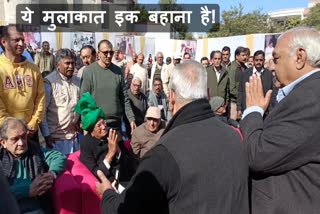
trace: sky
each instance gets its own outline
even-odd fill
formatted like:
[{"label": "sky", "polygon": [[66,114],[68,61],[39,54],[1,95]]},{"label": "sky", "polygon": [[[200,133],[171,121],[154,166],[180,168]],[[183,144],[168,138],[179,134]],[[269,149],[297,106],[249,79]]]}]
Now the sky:
[{"label": "sky", "polygon": [[[225,11],[223,10],[228,10],[233,6],[238,6],[240,2],[244,7],[244,11],[245,13],[250,12],[256,10],[262,10],[262,12],[267,13],[271,11],[292,8],[304,8],[308,6],[308,0],[203,0],[199,1],[193,0],[177,0],[178,5],[179,4],[199,4],[200,1],[202,5],[203,4],[219,4],[220,8],[220,12]],[[139,5],[140,4],[155,4],[159,2],[159,0],[138,0]]]}]

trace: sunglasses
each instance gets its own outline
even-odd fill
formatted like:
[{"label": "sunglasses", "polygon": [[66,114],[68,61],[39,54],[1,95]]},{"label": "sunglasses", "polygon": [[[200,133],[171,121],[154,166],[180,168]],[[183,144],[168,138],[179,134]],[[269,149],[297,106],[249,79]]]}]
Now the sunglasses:
[{"label": "sunglasses", "polygon": [[112,50],[110,51],[99,51],[102,53],[107,56],[108,54],[113,55],[114,53],[114,51]]}]

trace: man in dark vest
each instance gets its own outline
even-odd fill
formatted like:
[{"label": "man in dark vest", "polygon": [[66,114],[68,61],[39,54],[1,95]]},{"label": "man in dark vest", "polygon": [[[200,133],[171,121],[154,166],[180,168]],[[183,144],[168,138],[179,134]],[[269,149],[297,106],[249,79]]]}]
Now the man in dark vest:
[{"label": "man in dark vest", "polygon": [[111,185],[102,172],[98,171],[98,175],[103,183],[97,184],[97,190],[102,196],[102,213],[154,213],[173,213],[182,214],[195,213],[200,214],[211,213],[228,214],[232,213],[245,214],[249,213],[248,192],[248,169],[245,148],[241,142],[239,134],[227,125],[215,119],[207,99],[207,75],[205,69],[199,62],[189,60],[175,67],[170,85],[170,107],[174,115],[160,139],[152,149],[147,152],[141,161],[138,170],[131,180],[129,186],[120,194],[116,193]]}]

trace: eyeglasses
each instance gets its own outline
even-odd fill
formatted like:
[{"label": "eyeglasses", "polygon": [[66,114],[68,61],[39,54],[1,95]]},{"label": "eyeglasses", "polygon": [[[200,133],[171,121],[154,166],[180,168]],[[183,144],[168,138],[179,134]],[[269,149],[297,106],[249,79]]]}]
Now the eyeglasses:
[{"label": "eyeglasses", "polygon": [[106,56],[109,54],[112,55],[114,54],[114,51],[112,50],[110,51],[99,51],[102,53]]},{"label": "eyeglasses", "polygon": [[137,88],[141,88],[141,85],[136,84],[132,84],[132,86]]}]

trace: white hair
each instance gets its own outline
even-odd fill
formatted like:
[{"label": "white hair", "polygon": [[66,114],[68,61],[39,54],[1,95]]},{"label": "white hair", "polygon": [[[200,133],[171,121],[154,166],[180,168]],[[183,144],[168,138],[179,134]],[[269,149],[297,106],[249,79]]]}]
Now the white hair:
[{"label": "white hair", "polygon": [[207,73],[203,65],[196,61],[192,60],[189,60],[181,64],[175,66],[172,74],[172,78],[170,83],[169,88],[175,92],[176,99],[181,102],[190,102],[198,99],[207,98]]},{"label": "white hair", "polygon": [[134,76],[131,82],[132,83],[135,81],[139,81],[140,83],[141,85],[142,83],[141,77],[140,79],[138,76]]},{"label": "white hair", "polygon": [[289,34],[291,38],[290,38],[289,42],[290,52],[291,56],[295,53],[297,49],[302,47],[306,50],[307,54],[307,58],[311,66],[316,67],[320,67],[320,34],[315,28],[305,27],[296,27],[298,28],[293,28],[283,33],[278,39],[279,40],[285,35]]},{"label": "white hair", "polygon": [[157,52],[156,57],[159,57],[157,56],[161,54],[163,58],[163,53],[161,52]]}]

